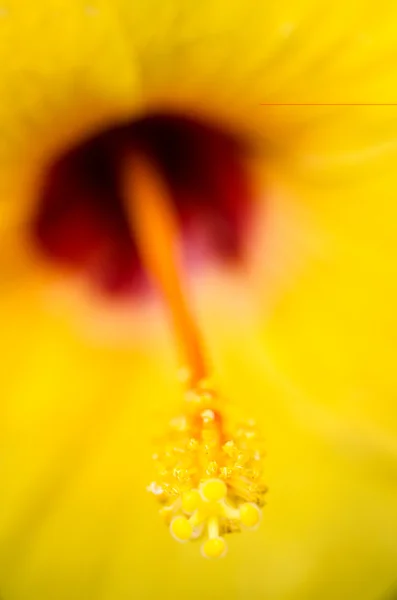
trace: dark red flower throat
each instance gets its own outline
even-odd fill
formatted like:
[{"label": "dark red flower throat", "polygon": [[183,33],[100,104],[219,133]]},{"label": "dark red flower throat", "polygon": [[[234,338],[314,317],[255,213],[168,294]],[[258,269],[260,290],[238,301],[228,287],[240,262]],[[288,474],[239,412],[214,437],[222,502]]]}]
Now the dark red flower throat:
[{"label": "dark red flower throat", "polygon": [[243,254],[252,194],[249,181],[242,159],[244,149],[232,136],[208,124],[189,117],[169,114],[155,114],[138,120],[121,124],[105,130],[69,149],[51,163],[44,175],[39,195],[37,212],[31,230],[34,243],[47,258],[75,270],[84,271],[92,284],[107,294],[118,295],[134,293],[142,289],[145,277],[138,254],[138,250],[128,223],[120,183],[120,170],[126,156],[138,151],[148,157],[170,190],[186,244],[186,256],[190,262],[208,256],[223,260],[240,260]]}]

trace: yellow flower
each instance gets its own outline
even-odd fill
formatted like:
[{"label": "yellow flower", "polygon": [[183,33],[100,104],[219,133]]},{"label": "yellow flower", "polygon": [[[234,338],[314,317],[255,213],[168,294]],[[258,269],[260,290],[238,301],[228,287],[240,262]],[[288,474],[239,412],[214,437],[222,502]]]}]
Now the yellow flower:
[{"label": "yellow flower", "polygon": [[[116,0],[40,0],[33,4],[10,0],[0,9],[0,225],[2,402],[1,409],[0,595],[5,599],[71,600],[171,597],[288,600],[378,599],[388,594],[397,577],[397,417],[394,351],[397,332],[396,301],[396,106],[327,106],[336,103],[393,104],[397,93],[395,22],[397,8],[391,0],[378,2],[319,3],[314,0],[282,0],[275,2],[204,0],[199,3]],[[208,261],[190,277],[194,305],[222,394],[257,420],[266,442],[265,478],[270,490],[260,530],[230,537],[228,556],[214,564],[201,559],[194,544],[176,545],[163,525],[145,488],[152,477],[152,441],[180,404],[172,338],[159,308],[136,294],[132,303],[109,302],[87,291],[86,279],[45,260],[27,235],[36,216],[42,178],[52,160],[105,129],[160,112],[182,114],[219,128],[246,144],[244,166],[258,190],[247,258],[239,267],[227,268]],[[328,104],[324,106],[264,106],[260,104]]]}]

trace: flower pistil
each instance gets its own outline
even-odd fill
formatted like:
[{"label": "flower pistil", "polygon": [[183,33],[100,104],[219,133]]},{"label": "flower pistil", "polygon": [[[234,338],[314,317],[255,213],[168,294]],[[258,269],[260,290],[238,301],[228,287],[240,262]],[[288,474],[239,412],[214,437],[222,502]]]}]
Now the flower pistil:
[{"label": "flower pistil", "polygon": [[136,156],[127,162],[124,180],[128,214],[140,250],[142,262],[162,295],[170,314],[185,366],[185,396],[181,414],[172,420],[164,437],[158,441],[156,451],[153,456],[156,467],[156,478],[148,488],[161,504],[160,512],[169,527],[171,535],[179,542],[201,540],[201,553],[207,558],[219,558],[228,551],[223,535],[247,529],[254,529],[259,525],[266,489],[263,477],[263,443],[254,420],[243,421],[232,417],[231,411],[227,411],[225,401],[214,389],[208,379],[209,371],[198,328],[182,285],[176,250],[178,239],[178,227],[167,189],[147,160]]}]

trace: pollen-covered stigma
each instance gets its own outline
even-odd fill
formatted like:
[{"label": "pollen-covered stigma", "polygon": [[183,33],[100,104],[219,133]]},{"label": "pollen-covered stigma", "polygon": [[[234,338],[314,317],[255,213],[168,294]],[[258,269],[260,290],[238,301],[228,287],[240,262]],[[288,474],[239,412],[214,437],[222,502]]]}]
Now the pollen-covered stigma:
[{"label": "pollen-covered stigma", "polygon": [[148,491],[155,495],[161,506],[160,511],[174,539],[183,543],[195,540],[201,542],[201,553],[206,558],[220,558],[227,553],[225,534],[258,528],[261,518],[261,513],[267,488],[263,478],[263,444],[254,420],[242,421],[234,419],[224,401],[208,382],[208,369],[197,325],[183,289],[176,252],[180,231],[167,188],[147,159],[137,156],[128,161],[124,175],[124,186],[128,215],[136,238],[143,263],[166,304],[185,365],[185,396],[181,414],[172,420],[163,439],[159,440],[153,456],[157,472],[156,479],[148,487]]}]

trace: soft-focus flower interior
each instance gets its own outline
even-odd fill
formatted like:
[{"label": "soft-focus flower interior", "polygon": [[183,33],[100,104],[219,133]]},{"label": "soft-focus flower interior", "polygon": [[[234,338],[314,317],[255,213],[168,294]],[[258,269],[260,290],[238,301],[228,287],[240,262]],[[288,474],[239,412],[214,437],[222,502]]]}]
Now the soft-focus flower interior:
[{"label": "soft-focus flower interior", "polygon": [[[0,172],[2,413],[1,417],[0,594],[5,599],[153,598],[161,594],[182,597],[375,600],[385,595],[396,580],[397,542],[397,421],[394,349],[397,330],[395,167],[397,123],[396,107],[301,107],[259,106],[263,103],[393,103],[397,89],[395,70],[395,6],[390,2],[350,2],[318,3],[313,0],[284,0],[272,3],[205,1],[196,7],[180,2],[157,2],[41,0],[31,8],[12,0],[0,11]],[[145,487],[155,475],[151,458],[154,440],[178,409],[181,390],[175,372],[174,340],[157,297],[143,276],[118,211],[120,205],[87,193],[87,162],[94,161],[96,195],[110,188],[104,150],[114,168],[120,168],[119,139],[131,145],[130,128],[138,129],[160,115],[162,124],[186,118],[212,143],[181,144],[179,157],[201,148],[200,160],[191,161],[199,170],[180,187],[197,195],[189,200],[196,217],[179,215],[185,236],[197,241],[184,244],[184,271],[192,305],[216,374],[215,389],[256,421],[266,448],[265,476],[270,492],[258,531],[230,536],[228,556],[214,563],[200,559],[195,544],[176,545],[158,519]],[[207,488],[186,489],[184,517],[208,494],[225,494],[217,475]],[[243,202],[221,204],[228,190],[238,188],[245,173],[251,191]],[[219,213],[197,221],[209,209],[196,198],[214,191]],[[113,239],[127,243],[131,268],[126,294],[123,261],[127,257]],[[165,137],[156,130],[139,141],[154,143],[159,154]],[[89,231],[96,253],[88,256],[83,242]],[[187,518],[174,525],[176,537],[185,536]],[[224,231],[237,220],[233,247]],[[174,198],[177,213],[186,205],[182,195]],[[105,250],[98,253],[97,241],[106,239]],[[84,225],[82,238],[75,226]]]},{"label": "soft-focus flower interior", "polygon": [[[225,402],[208,383],[210,373],[199,331],[184,288],[176,249],[178,245],[180,226],[177,212],[173,209],[173,187],[167,188],[156,173],[155,166],[137,153],[127,154],[122,170],[123,190],[126,201],[126,214],[136,241],[140,258],[162,295],[174,326],[174,332],[184,353],[184,375],[186,390],[185,405],[180,416],[171,421],[169,431],[159,443],[159,449],[152,455],[157,465],[157,480],[152,482],[148,488],[162,503],[161,513],[164,517],[174,538],[180,543],[203,538],[201,549],[205,558],[219,558],[226,555],[227,547],[223,534],[238,532],[243,528],[252,529],[259,525],[266,487],[263,478],[263,448],[255,422],[251,419],[233,425],[225,410]],[[172,140],[167,152],[172,155],[178,140]],[[187,163],[178,164],[178,172],[185,169],[187,174]],[[222,242],[222,228],[215,233]],[[227,195],[221,185],[217,193]],[[228,146],[222,146],[222,151],[227,154]],[[218,200],[214,197],[214,213]],[[226,222],[230,225],[225,207]],[[203,179],[207,173],[200,173]]]}]

